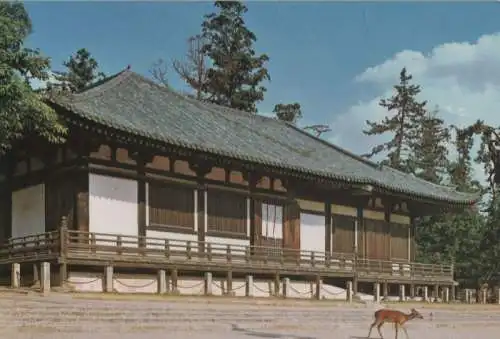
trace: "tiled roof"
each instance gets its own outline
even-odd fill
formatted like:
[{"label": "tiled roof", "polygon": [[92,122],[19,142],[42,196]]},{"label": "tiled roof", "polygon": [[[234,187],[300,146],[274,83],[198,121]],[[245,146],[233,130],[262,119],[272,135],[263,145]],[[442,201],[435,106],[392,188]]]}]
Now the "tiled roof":
[{"label": "tiled roof", "polygon": [[314,136],[296,127],[275,119],[231,109],[185,97],[131,71],[126,70],[83,92],[59,99],[54,102],[85,119],[129,133],[165,143],[266,165],[272,167],[291,170],[350,183],[369,184],[376,189],[455,204],[471,204],[478,200],[479,196],[458,192],[451,188],[436,185],[389,168],[381,168],[375,164]]}]

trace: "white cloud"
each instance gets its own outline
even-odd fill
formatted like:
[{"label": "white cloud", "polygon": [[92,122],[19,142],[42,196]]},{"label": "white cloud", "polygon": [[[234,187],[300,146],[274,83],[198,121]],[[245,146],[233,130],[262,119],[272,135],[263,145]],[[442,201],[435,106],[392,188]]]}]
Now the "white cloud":
[{"label": "white cloud", "polygon": [[368,68],[354,79],[361,85],[369,84],[375,89],[376,93],[372,99],[357,103],[342,114],[337,116],[332,123],[334,135],[330,140],[357,153],[363,153],[369,151],[373,145],[377,144],[384,138],[364,136],[361,131],[366,125],[365,120],[377,121],[385,116],[386,111],[378,105],[380,98],[392,96],[393,91],[392,86],[398,82],[400,70],[404,67],[413,75],[414,82],[422,86],[421,99],[429,100],[429,108],[438,105],[442,116],[448,124],[454,124],[464,126],[481,119],[494,126],[500,125],[500,58],[500,34],[481,36],[476,42],[448,43],[437,46],[428,54],[417,51],[405,50],[396,54],[391,58],[378,65]]}]

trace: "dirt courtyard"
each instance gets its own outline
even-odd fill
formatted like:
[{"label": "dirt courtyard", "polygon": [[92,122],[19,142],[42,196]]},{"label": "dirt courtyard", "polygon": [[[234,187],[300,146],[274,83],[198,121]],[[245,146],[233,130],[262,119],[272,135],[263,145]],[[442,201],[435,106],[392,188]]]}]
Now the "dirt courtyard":
[{"label": "dirt courtyard", "polygon": [[[0,292],[0,338],[76,338],[87,339],[93,334],[96,338],[137,339],[143,338],[231,339],[272,338],[283,339],[365,339],[375,310],[383,306],[374,304],[360,305],[349,305],[337,303],[280,301],[240,301],[236,299],[158,298],[154,299],[142,298],[101,298],[56,294],[45,297],[34,295],[17,295]],[[500,306],[446,305],[439,307],[432,305],[412,305],[398,304],[390,307],[406,311],[415,306],[422,314],[425,320],[415,320],[407,324],[410,339],[485,338],[498,338],[500,334]],[[394,328],[386,324],[382,330],[385,338],[394,338]],[[378,338],[378,333],[374,330],[371,337]],[[398,338],[405,339],[404,331]]]}]

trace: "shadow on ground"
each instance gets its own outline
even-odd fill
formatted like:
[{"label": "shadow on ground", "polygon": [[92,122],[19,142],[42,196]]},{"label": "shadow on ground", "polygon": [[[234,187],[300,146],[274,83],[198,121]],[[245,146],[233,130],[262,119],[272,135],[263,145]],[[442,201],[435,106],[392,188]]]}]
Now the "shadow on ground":
[{"label": "shadow on ground", "polygon": [[248,336],[251,336],[259,338],[264,338],[287,339],[316,339],[315,337],[305,336],[299,336],[291,334],[282,334],[265,332],[248,329],[245,329],[238,326],[239,325],[232,324],[232,331],[242,333]]}]

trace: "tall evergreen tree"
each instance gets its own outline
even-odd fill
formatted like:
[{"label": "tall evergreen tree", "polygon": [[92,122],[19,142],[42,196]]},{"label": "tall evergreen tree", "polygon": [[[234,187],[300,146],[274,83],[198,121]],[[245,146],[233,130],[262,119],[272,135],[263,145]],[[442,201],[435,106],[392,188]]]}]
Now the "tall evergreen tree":
[{"label": "tall evergreen tree", "polygon": [[409,170],[414,173],[419,177],[425,180],[435,183],[441,183],[447,174],[448,170],[448,144],[450,140],[449,128],[445,126],[443,119],[439,118],[438,113],[438,108],[437,108],[423,116],[416,130],[417,135],[409,143],[410,148],[414,153],[409,155],[410,162],[414,167]]},{"label": "tall evergreen tree", "polygon": [[298,120],[302,117],[301,105],[299,103],[295,102],[296,103],[286,104],[278,104],[274,106],[273,112],[279,120],[285,121],[294,124],[296,124]]},{"label": "tall evergreen tree", "polygon": [[33,91],[29,84],[34,79],[44,81],[48,80],[49,59],[41,55],[39,51],[27,48],[23,46],[24,41],[32,30],[32,24],[28,14],[22,2],[0,2],[0,156],[12,147],[12,143],[26,135],[37,135],[50,142],[62,142],[66,132],[65,127],[60,124],[54,111],[44,103],[40,94]]},{"label": "tall evergreen tree", "polygon": [[79,92],[93,83],[102,79],[105,78],[105,74],[99,70],[99,64],[87,49],[81,47],[75,54],[70,56],[69,60],[62,63],[66,67],[66,71],[55,71],[57,81],[65,86],[68,86],[68,89],[73,92]]},{"label": "tall evergreen tree", "polygon": [[202,36],[205,42],[203,52],[211,59],[212,66],[207,73],[207,81],[205,88],[210,100],[214,103],[250,112],[256,112],[256,103],[263,100],[266,89],[261,83],[270,79],[268,71],[264,66],[269,59],[266,54],[256,55],[253,45],[257,39],[254,33],[246,27],[243,16],[247,11],[247,7],[239,1],[216,1],[215,6],[219,12],[206,15],[202,27]]},{"label": "tall evergreen tree", "polygon": [[420,85],[411,84],[412,75],[407,72],[406,68],[403,68],[400,73],[400,80],[399,84],[394,86],[395,94],[390,98],[381,100],[379,105],[387,109],[390,115],[380,122],[365,121],[369,128],[362,132],[367,135],[382,135],[388,133],[394,134],[391,140],[382,144],[375,146],[369,154],[365,154],[366,157],[371,157],[384,151],[387,152],[388,158],[381,163],[406,172],[411,172],[415,166],[410,162],[409,155],[413,153],[412,145],[414,145],[418,136],[418,130],[426,113],[426,101],[419,102],[416,97],[421,92]]}]

